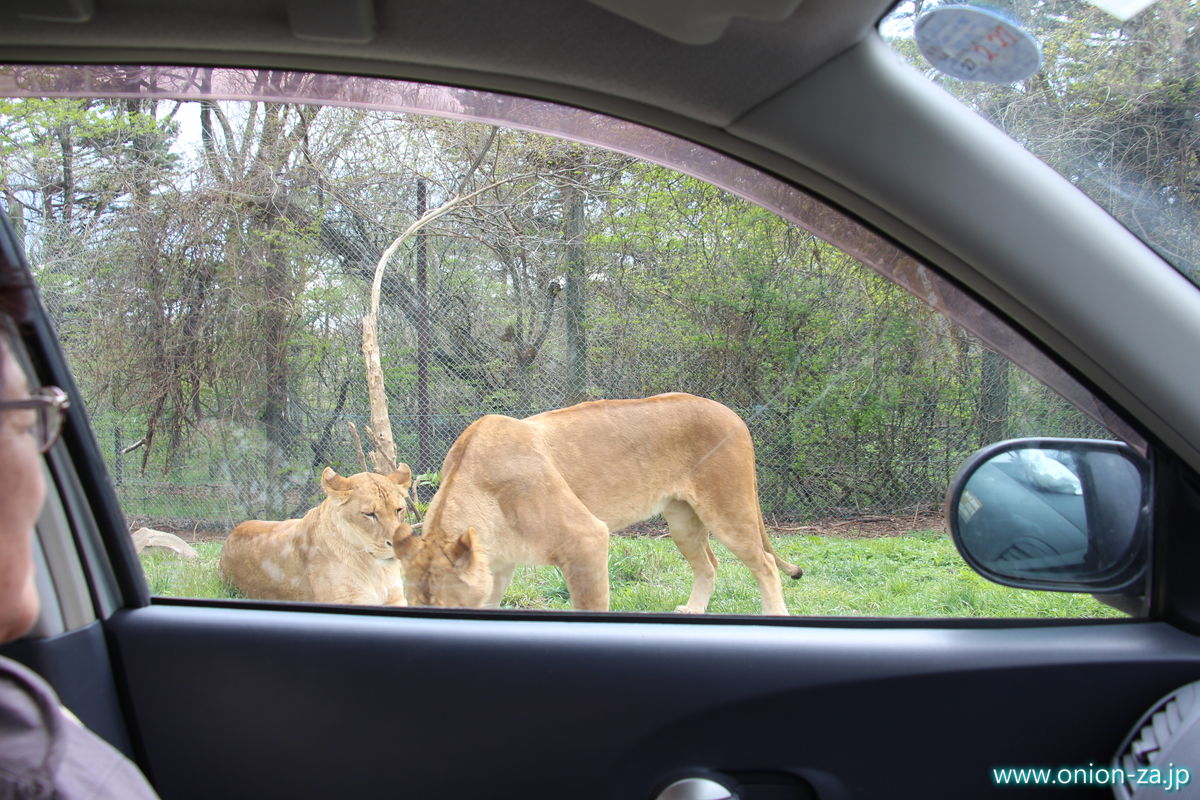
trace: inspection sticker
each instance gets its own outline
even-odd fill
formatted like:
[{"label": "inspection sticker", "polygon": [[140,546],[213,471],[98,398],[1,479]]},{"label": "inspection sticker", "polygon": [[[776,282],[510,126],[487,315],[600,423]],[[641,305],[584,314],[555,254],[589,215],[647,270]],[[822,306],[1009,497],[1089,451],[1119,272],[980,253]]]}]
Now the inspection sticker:
[{"label": "inspection sticker", "polygon": [[941,72],[962,80],[1005,84],[1024,80],[1037,73],[1041,66],[1042,55],[1040,46],[1034,37],[1008,16],[989,8],[949,4],[931,9],[919,17],[914,28],[914,37],[920,51],[929,63]]}]

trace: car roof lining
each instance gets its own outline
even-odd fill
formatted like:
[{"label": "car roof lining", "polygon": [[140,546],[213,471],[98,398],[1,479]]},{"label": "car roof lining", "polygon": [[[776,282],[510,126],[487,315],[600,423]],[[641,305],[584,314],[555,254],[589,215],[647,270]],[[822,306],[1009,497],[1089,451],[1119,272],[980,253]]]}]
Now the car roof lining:
[{"label": "car roof lining", "polygon": [[[374,65],[373,74],[432,79],[415,71],[450,71],[477,88],[514,91],[526,80],[545,84],[545,75],[555,75],[557,85],[640,102],[717,126],[726,125],[855,44],[871,31],[893,0],[847,3],[836,0],[806,0],[783,22],[734,19],[719,40],[707,45],[680,44],[584,0],[531,0],[503,5],[485,0],[412,0],[376,3],[374,36],[368,43],[321,41],[295,36],[288,20],[288,3],[281,0],[182,0],[168,4],[134,0],[110,0],[97,8],[89,22],[72,23],[22,19],[10,5],[0,15],[0,43],[9,59],[20,58],[22,47],[42,61],[61,51],[64,62],[106,54],[136,61],[215,63],[235,61],[241,66],[288,67],[289,54],[351,60]],[[536,46],[514,47],[516,41],[533,42]],[[457,13],[447,13],[446,4],[457,5]],[[756,57],[744,58],[748,48]]]}]

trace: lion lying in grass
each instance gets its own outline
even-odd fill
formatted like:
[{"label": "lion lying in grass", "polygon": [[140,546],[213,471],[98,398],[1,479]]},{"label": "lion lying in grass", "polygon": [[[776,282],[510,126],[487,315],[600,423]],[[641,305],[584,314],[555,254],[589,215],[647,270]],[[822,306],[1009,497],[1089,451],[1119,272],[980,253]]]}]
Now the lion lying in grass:
[{"label": "lion lying in grass", "polygon": [[411,470],[404,464],[397,471],[387,476],[364,472],[346,478],[326,467],[320,482],[328,497],[302,518],[283,521],[247,521],[236,526],[224,544],[219,565],[221,574],[249,598],[353,604],[405,605],[402,565],[394,556],[394,540],[411,535],[411,528],[402,520],[406,509],[405,492],[411,482]]},{"label": "lion lying in grass", "polygon": [[673,539],[694,570],[692,596],[677,611],[703,613],[714,590],[717,560],[709,544],[710,533],[728,547],[752,571],[761,592],[763,614],[787,615],[777,569],[797,579],[803,571],[777,557],[769,541],[758,502],[753,445],[746,425],[733,411],[717,402],[678,392],[639,400],[601,400],[520,419],[490,415],[475,421],[454,443],[443,464],[441,485],[426,514],[423,533],[396,539],[396,553],[404,563],[407,596],[410,604],[469,607],[498,605],[518,564],[551,564],[562,570],[575,609],[609,609],[608,534],[662,512]]}]

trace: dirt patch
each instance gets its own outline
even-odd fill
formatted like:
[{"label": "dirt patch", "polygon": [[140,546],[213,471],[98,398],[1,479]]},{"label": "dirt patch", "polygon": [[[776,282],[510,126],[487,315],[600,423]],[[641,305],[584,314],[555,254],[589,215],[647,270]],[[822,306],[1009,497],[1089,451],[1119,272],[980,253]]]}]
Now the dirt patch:
[{"label": "dirt patch", "polygon": [[798,526],[780,525],[768,525],[768,531],[777,534],[801,534],[836,537],[853,539],[891,537],[914,531],[928,531],[947,532],[945,517],[942,513],[934,512],[885,516],[867,516],[850,519],[829,519]]}]

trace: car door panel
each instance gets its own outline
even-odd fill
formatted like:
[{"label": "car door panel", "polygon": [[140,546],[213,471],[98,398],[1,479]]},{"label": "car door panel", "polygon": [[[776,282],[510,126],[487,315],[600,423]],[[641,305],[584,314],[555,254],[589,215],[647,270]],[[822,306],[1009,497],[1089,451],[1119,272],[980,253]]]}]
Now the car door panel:
[{"label": "car door panel", "polygon": [[125,721],[124,709],[113,677],[110,654],[103,625],[97,621],[75,630],[52,637],[19,640],[0,648],[0,655],[19,661],[40,674],[55,690],[65,705],[86,725],[131,758],[134,753]]},{"label": "car door panel", "polygon": [[106,623],[146,769],[166,798],[211,797],[649,797],[666,778],[692,770],[765,771],[801,776],[827,797],[883,797],[903,781],[921,787],[922,797],[974,796],[991,790],[991,767],[1104,763],[1145,708],[1168,691],[1200,675],[1200,642],[1162,623],[976,628],[940,627],[672,624],[656,621],[553,621],[205,607],[185,604],[156,604],[118,613]]}]

